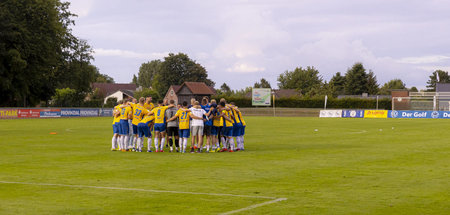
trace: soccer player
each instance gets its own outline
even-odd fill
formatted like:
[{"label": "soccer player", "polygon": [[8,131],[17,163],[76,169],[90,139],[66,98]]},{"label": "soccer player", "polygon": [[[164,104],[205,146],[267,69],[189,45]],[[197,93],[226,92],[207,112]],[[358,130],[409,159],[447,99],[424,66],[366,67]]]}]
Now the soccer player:
[{"label": "soccer player", "polygon": [[211,131],[212,140],[213,146],[213,151],[219,151],[220,149],[220,145],[219,141],[220,135],[219,137],[220,123],[220,113],[217,107],[217,104],[215,99],[211,100],[211,107],[213,108],[211,114],[212,112],[213,121],[213,125]]},{"label": "soccer player", "polygon": [[127,145],[128,141],[129,128],[128,119],[130,119],[132,114],[131,106],[127,105],[127,100],[123,100],[123,102],[121,106],[120,107],[120,117],[119,115],[120,121],[120,135],[119,142],[121,150],[122,151],[127,151],[128,149]]},{"label": "soccer player", "polygon": [[[133,119],[133,115],[132,116],[131,115],[131,119],[128,120],[129,128],[129,135],[127,145],[128,143],[128,149],[131,149],[129,150],[134,151],[135,149],[135,145],[134,143],[136,142],[135,135],[137,135],[137,129],[136,132],[133,128],[132,119]],[[129,105],[131,107],[132,113],[133,114],[137,105],[138,104],[136,99],[135,98],[131,98],[133,99],[128,100],[127,105]]]},{"label": "soccer player", "polygon": [[131,103],[133,108],[132,120],[131,125],[132,123],[132,127],[134,138],[134,142],[132,142],[133,149],[134,151],[137,147],[138,129],[138,125],[145,115],[148,115],[149,111],[144,107],[145,99],[144,97],[141,97],[138,104],[135,104]]},{"label": "soccer player", "polygon": [[[211,104],[209,104],[207,96],[202,99],[202,106],[201,104],[202,109],[204,109],[207,114],[208,112],[208,116],[204,116],[206,121],[204,123],[204,127],[203,134],[206,138],[206,152],[210,152],[210,148],[213,142],[213,137],[211,133],[212,131],[213,120],[213,116],[212,111],[213,113],[214,108],[211,107]],[[203,141],[203,136],[202,139]]]},{"label": "soccer player", "polygon": [[221,123],[223,126],[222,132],[224,137],[225,137],[225,141],[223,143],[224,147],[222,148],[221,152],[228,151],[227,148],[230,147],[230,152],[234,152],[234,148],[233,133],[233,124],[231,111],[227,110],[225,102],[220,102],[220,106],[219,108],[221,111]]},{"label": "soccer player", "polygon": [[182,108],[178,110],[176,114],[171,118],[167,120],[169,122],[174,120],[178,118],[179,123],[179,127],[180,147],[180,151],[181,153],[185,153],[189,136],[190,136],[190,128],[189,130],[190,122],[190,118],[197,119],[203,119],[194,115],[187,109],[188,105],[186,101],[182,103]]},{"label": "soccer player", "polygon": [[204,126],[203,117],[206,113],[204,109],[201,108],[198,101],[195,101],[193,107],[188,110],[191,110],[192,114],[200,118],[201,119],[193,119],[191,125],[193,139],[191,149],[191,153],[195,152],[195,148],[199,150],[196,152],[201,152],[201,148],[203,144],[203,132]]},{"label": "soccer player", "polygon": [[147,143],[147,152],[152,152],[151,149],[152,139],[152,135],[150,131],[150,125],[155,118],[153,115],[145,115],[142,120],[140,120],[137,126],[138,130],[138,133],[139,137],[137,143],[137,150],[138,152],[142,152],[143,144],[144,140],[144,136],[148,138]]},{"label": "soccer player", "polygon": [[[178,148],[179,146],[179,130],[178,125],[179,127],[178,119],[177,119],[173,121],[167,121],[167,130],[168,140],[167,138],[170,147],[170,151],[168,152],[173,152],[173,142],[175,142],[175,146],[176,152],[179,152]],[[171,107],[167,109],[165,115],[166,119],[169,119],[176,115],[176,114],[178,110],[176,107]],[[169,103],[170,104],[174,104],[175,102],[174,100],[170,100]],[[173,136],[174,138],[176,140],[173,140]]]},{"label": "soccer player", "polygon": [[[242,118],[242,114],[240,110],[238,109],[237,109],[238,107],[236,106],[237,112],[238,110],[238,117],[239,117],[242,124],[242,128],[241,128],[239,140],[240,142],[240,150],[244,150],[244,137],[245,133],[246,123],[243,117]],[[238,142],[238,146],[239,148],[239,144]]]},{"label": "soccer player", "polygon": [[152,97],[147,97],[145,102],[144,107],[145,108],[150,111],[154,108],[154,104],[152,102]]},{"label": "soccer player", "polygon": [[122,103],[122,101],[120,101],[119,100],[118,105],[115,106],[113,110],[113,118],[114,116],[113,123],[113,133],[112,142],[112,146],[111,150],[113,151],[120,150],[120,148],[118,145],[118,141],[120,137],[119,134],[120,128],[119,124],[120,120],[119,115],[120,117],[120,110],[119,110]]},{"label": "soccer player", "polygon": [[238,111],[236,107],[234,102],[230,102],[230,105],[229,105],[233,120],[233,137],[236,138],[237,148],[236,146],[236,151],[237,151],[241,150],[240,145],[240,140],[242,125],[242,123],[238,115]]},{"label": "soccer player", "polygon": [[[174,106],[173,104],[168,106],[163,106],[163,101],[161,100],[159,101],[158,102],[158,107],[154,108],[152,112],[155,117],[155,126],[154,124],[155,137],[154,141],[156,152],[164,152],[163,149],[165,141],[166,129],[166,124],[165,111],[169,108]],[[160,142],[160,148],[158,147]]]}]

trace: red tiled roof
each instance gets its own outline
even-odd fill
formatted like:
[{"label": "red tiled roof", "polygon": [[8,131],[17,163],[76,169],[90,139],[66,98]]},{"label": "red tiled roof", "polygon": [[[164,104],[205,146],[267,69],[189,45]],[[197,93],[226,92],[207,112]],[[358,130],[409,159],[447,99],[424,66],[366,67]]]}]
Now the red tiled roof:
[{"label": "red tiled roof", "polygon": [[190,91],[194,94],[201,95],[213,95],[214,93],[214,91],[209,88],[204,82],[184,82],[176,92],[176,93],[184,86],[188,87]]},{"label": "red tiled roof", "polygon": [[134,84],[107,83],[94,83],[92,84],[92,88],[94,91],[97,87],[99,90],[99,92],[105,96],[106,96],[119,90],[123,90],[136,91],[137,86]]},{"label": "red tiled roof", "polygon": [[173,89],[175,93],[181,88],[181,85],[171,85],[171,86]]}]

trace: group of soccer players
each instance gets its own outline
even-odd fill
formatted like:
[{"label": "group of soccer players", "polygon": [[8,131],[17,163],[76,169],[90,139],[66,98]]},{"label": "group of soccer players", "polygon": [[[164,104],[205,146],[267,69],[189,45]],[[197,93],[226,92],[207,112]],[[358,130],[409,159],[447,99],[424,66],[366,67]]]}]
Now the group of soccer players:
[{"label": "group of soccer players", "polygon": [[[214,99],[209,102],[207,97],[203,97],[201,103],[192,98],[189,106],[187,102],[176,105],[173,100],[167,101],[158,101],[157,106],[152,103],[152,97],[145,98],[141,97],[138,102],[136,99],[131,99],[119,101],[113,112],[113,124],[112,151],[131,151],[142,152],[144,145],[144,138],[147,137],[147,152],[152,152],[152,137],[154,137],[154,146],[153,148],[155,152],[164,152],[164,147],[169,148],[169,152],[177,152],[186,153],[188,140],[192,134],[190,149],[190,153],[209,152],[232,152],[244,150],[244,137],[246,124],[239,109],[233,102],[227,103],[225,99],[221,99],[218,104]],[[206,137],[206,145],[203,144]]]}]

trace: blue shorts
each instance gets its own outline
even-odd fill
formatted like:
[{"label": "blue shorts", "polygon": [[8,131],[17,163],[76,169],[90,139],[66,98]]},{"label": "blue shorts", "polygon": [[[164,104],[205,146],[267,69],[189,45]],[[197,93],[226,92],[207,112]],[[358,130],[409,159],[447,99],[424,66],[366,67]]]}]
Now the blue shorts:
[{"label": "blue shorts", "polygon": [[179,137],[182,138],[189,138],[190,136],[190,129],[179,129]]},{"label": "blue shorts", "polygon": [[219,127],[213,126],[212,125],[211,131],[211,135],[217,136],[219,131]]},{"label": "blue shorts", "polygon": [[112,125],[113,127],[113,134],[119,134],[120,133],[119,124],[117,121],[116,123]]},{"label": "blue shorts", "polygon": [[223,127],[222,131],[222,135],[226,137],[232,137],[233,135],[233,127],[229,126],[231,127]]},{"label": "blue shorts", "polygon": [[241,131],[242,125],[241,123],[237,123],[233,125],[233,132],[232,136],[235,137],[241,136]]},{"label": "blue shorts", "polygon": [[119,123],[120,127],[119,134],[122,135],[128,135],[129,133],[129,127],[128,120],[120,120],[120,125]]},{"label": "blue shorts", "polygon": [[241,131],[241,136],[244,136],[245,132],[245,130],[246,126],[242,126]]},{"label": "blue shorts", "polygon": [[164,132],[166,131],[166,127],[165,123],[155,123],[154,127],[154,131],[157,132],[157,131],[160,132]]},{"label": "blue shorts", "polygon": [[141,137],[145,136],[145,137],[149,138],[151,137],[151,133],[149,128],[147,124],[145,123],[140,123],[136,126],[137,128],[137,135],[138,133],[139,137]]},{"label": "blue shorts", "polygon": [[133,134],[138,134],[138,126],[133,124],[132,126]]}]

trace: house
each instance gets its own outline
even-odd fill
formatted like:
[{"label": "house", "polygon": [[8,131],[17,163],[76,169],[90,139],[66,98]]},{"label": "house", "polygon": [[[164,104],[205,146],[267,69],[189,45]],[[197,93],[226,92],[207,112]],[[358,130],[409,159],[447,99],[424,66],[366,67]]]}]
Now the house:
[{"label": "house", "polygon": [[107,99],[113,97],[117,98],[117,101],[132,97],[134,96],[134,92],[137,90],[137,86],[134,84],[114,83],[92,83],[92,88],[94,91],[97,90],[101,96],[105,98],[104,101],[106,104]]},{"label": "house", "polygon": [[182,103],[186,101],[190,103],[191,98],[195,98],[197,101],[201,101],[201,99],[205,96],[209,98],[216,93],[213,87],[208,86],[203,82],[185,82],[181,85],[171,85],[168,90],[164,98],[165,99],[170,100],[174,100],[176,104]]},{"label": "house", "polygon": [[106,104],[107,100],[110,98],[116,98],[118,102],[119,101],[124,99],[133,98],[134,98],[134,91],[128,90],[119,90],[117,91],[112,93],[104,98],[104,104]]}]

